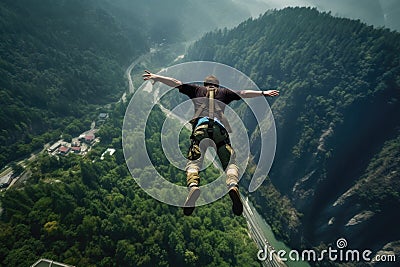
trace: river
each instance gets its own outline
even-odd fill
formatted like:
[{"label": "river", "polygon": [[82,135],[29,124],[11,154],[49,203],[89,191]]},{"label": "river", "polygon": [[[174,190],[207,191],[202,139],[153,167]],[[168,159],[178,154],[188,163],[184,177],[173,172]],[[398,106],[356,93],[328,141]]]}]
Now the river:
[{"label": "river", "polygon": [[284,250],[286,252],[285,256],[288,260],[284,262],[288,267],[310,267],[309,263],[302,261],[293,261],[289,259],[289,254],[291,250],[286,244],[276,238],[270,226],[261,215],[260,215],[252,204],[251,201],[247,201],[248,207],[249,207],[251,211],[251,215],[252,219],[258,227],[257,228],[262,231],[263,236],[264,235],[265,239],[273,248],[276,251]]}]

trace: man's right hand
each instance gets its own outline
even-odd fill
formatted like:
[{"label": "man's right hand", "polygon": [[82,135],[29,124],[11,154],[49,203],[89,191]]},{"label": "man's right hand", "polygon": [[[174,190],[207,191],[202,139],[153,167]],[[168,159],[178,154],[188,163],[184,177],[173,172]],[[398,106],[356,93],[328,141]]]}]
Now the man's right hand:
[{"label": "man's right hand", "polygon": [[150,80],[152,81],[152,85],[153,84],[156,82],[160,82],[167,85],[171,87],[177,87],[183,84],[182,83],[182,82],[176,79],[169,77],[162,76],[157,74],[154,74],[147,70],[145,70],[145,72],[142,76],[145,81]]},{"label": "man's right hand", "polygon": [[145,74],[142,75],[144,80],[146,81],[147,80],[152,80],[152,84],[154,84],[157,80],[158,75],[154,74],[147,70],[145,70]]}]

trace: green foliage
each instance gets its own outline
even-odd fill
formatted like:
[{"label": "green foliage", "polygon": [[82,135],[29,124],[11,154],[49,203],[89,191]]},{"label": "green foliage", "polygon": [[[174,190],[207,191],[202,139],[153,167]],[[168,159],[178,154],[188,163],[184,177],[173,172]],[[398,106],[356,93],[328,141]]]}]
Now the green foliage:
[{"label": "green foliage", "polygon": [[[257,252],[255,244],[248,236],[246,223],[243,217],[234,217],[231,211],[231,200],[227,197],[211,205],[198,207],[193,215],[189,217],[184,216],[181,208],[172,207],[152,199],[140,188],[129,174],[124,161],[118,162],[116,155],[100,161],[100,151],[104,151],[111,143],[101,142],[84,158],[73,155],[57,158],[46,155],[40,156],[31,168],[34,172],[26,185],[19,189],[8,189],[1,198],[1,206],[4,208],[0,222],[0,265],[13,266],[28,266],[43,257],[78,266],[259,266],[256,256]],[[172,176],[184,183],[185,178],[184,173],[170,168],[163,157],[154,154],[158,153],[159,128],[164,116],[160,109],[155,109],[152,115],[153,120],[146,129],[148,149],[156,162],[159,170],[165,177]],[[117,105],[99,133],[100,137],[118,144],[121,139],[121,130],[114,132],[114,128],[121,129],[123,113]],[[117,147],[117,153],[122,153],[122,147]],[[137,169],[137,173],[143,173],[143,170]]]},{"label": "green foliage", "polygon": [[[400,34],[383,28],[377,29],[357,21],[335,17],[310,8],[288,8],[268,12],[256,19],[249,19],[231,30],[219,30],[208,33],[190,48],[186,60],[207,60],[221,62],[237,68],[250,76],[261,89],[278,88],[281,96],[270,101],[277,129],[278,141],[274,163],[270,173],[271,181],[264,186],[275,186],[280,194],[271,189],[261,189],[257,202],[274,229],[282,238],[296,237],[296,244],[301,238],[297,237],[296,230],[286,226],[293,214],[287,211],[293,204],[303,215],[302,220],[307,238],[316,242],[322,241],[331,242],[339,232],[346,233],[344,218],[347,210],[330,209],[338,197],[353,186],[357,188],[356,201],[347,204],[363,209],[371,209],[380,213],[377,225],[390,225],[391,211],[399,209],[399,186],[393,179],[398,176],[396,168],[398,153],[387,147],[399,142],[392,140],[398,136],[400,109]],[[400,238],[395,228],[385,229],[387,233],[378,238],[366,235],[368,224],[363,224],[353,233],[364,246],[383,246],[394,238]],[[331,218],[336,216],[343,220],[343,226],[336,222],[331,230],[320,230],[326,228],[326,221],[314,218]],[[252,147],[259,147],[260,137],[256,129],[252,134]],[[251,130],[255,129],[253,120],[246,116],[245,121]],[[281,195],[289,197],[280,204]],[[244,108],[240,108],[244,117]]]}]

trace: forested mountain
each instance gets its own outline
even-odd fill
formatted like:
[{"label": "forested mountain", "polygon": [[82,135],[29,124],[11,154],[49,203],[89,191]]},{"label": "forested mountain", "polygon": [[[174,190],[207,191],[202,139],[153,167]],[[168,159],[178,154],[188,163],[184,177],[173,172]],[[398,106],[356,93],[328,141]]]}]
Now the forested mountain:
[{"label": "forested mountain", "polygon": [[[339,237],[345,237],[353,247],[370,248],[375,252],[383,248],[390,250],[400,239],[397,223],[399,216],[396,211],[400,209],[400,173],[399,156],[400,120],[400,34],[383,28],[374,28],[358,21],[333,17],[329,14],[308,8],[288,8],[278,11],[271,11],[256,19],[250,19],[231,30],[220,30],[207,34],[192,46],[188,53],[187,60],[207,60],[220,62],[233,66],[249,75],[261,89],[278,88],[282,94],[271,103],[277,129],[278,142],[275,160],[269,175],[273,186],[267,183],[255,193],[256,200],[265,217],[281,235],[297,246],[305,246],[334,243]],[[250,117],[244,119],[251,129],[253,124]],[[260,146],[256,134],[252,147]],[[290,206],[303,215],[290,211]]]},{"label": "forested mountain", "polygon": [[[192,40],[196,36],[216,28],[236,24],[248,16],[247,12],[242,12],[234,5],[230,5],[230,0],[218,1],[168,1],[154,0],[145,2],[136,0],[120,0],[56,1],[6,0],[0,2],[0,107],[0,170],[6,164],[42,147],[45,143],[58,137],[62,134],[75,135],[90,126],[89,118],[93,118],[95,109],[101,105],[116,100],[127,87],[123,77],[125,69],[134,59],[147,52],[151,46]],[[230,13],[218,14],[224,5]]]}]

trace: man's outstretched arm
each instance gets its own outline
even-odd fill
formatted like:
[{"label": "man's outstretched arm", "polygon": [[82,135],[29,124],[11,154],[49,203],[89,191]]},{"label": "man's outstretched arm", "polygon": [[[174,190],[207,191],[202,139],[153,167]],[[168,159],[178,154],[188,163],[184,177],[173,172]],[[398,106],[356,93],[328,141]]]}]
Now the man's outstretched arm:
[{"label": "man's outstretched arm", "polygon": [[267,90],[263,91],[251,90],[240,90],[239,93],[240,97],[245,98],[250,98],[262,96],[267,96],[272,97],[280,95],[278,90]]},{"label": "man's outstretched arm", "polygon": [[145,70],[145,74],[142,75],[144,80],[152,80],[154,85],[155,82],[160,82],[167,85],[171,87],[177,87],[183,84],[182,83],[182,82],[174,78],[162,76],[149,72],[151,71]]}]

